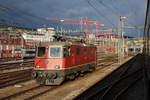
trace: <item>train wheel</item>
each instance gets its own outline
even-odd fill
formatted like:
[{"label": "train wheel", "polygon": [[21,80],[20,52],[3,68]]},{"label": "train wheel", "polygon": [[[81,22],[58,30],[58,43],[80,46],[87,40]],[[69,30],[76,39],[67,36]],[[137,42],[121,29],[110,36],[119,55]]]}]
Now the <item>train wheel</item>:
[{"label": "train wheel", "polygon": [[64,77],[58,77],[55,79],[46,79],[45,81],[45,85],[61,85],[65,79]]},{"label": "train wheel", "polygon": [[95,67],[90,67],[92,68],[89,68],[90,73],[91,72],[95,71]]},{"label": "train wheel", "polygon": [[80,72],[76,72],[75,75],[75,77],[78,77],[80,74]]},{"label": "train wheel", "polygon": [[36,80],[39,84],[44,85],[45,83],[45,79],[41,77],[38,77]]},{"label": "train wheel", "polygon": [[69,76],[68,77],[70,80],[74,80],[75,78],[75,76],[76,75],[72,74]]},{"label": "train wheel", "polygon": [[80,73],[80,76],[83,77],[84,77],[85,74],[84,73]]}]

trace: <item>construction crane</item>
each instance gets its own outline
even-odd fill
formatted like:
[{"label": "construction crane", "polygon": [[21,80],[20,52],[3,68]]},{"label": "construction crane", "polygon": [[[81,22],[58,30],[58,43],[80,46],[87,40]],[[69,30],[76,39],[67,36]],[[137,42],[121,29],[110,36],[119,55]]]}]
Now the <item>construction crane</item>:
[{"label": "construction crane", "polygon": [[[106,26],[106,24],[100,24],[99,21],[88,21],[88,25],[91,26],[95,25],[96,27],[96,36],[98,36],[99,32],[99,27],[102,26]],[[85,25],[87,23],[84,21],[80,21],[80,23],[63,23],[66,24],[78,24]]]},{"label": "construction crane", "polygon": [[[58,20],[64,22],[80,22],[80,20],[69,19],[59,18],[48,18],[48,20]],[[87,42],[88,38],[88,24],[87,20],[88,22],[88,17],[86,15],[85,19],[86,19],[85,23],[86,21],[85,28],[86,26],[85,34],[86,38],[85,39]]]},{"label": "construction crane", "polygon": [[85,27],[85,39],[87,42],[88,38],[88,32],[89,34],[88,27],[90,25],[96,25],[96,31],[97,29],[96,33],[96,37],[98,34],[99,26],[105,26],[105,24],[101,24],[97,21],[89,21],[87,15],[85,18],[85,21],[78,20],[72,19],[56,18],[48,18],[48,20],[58,20],[62,22],[77,22],[75,23],[63,23],[66,24],[83,24]]}]

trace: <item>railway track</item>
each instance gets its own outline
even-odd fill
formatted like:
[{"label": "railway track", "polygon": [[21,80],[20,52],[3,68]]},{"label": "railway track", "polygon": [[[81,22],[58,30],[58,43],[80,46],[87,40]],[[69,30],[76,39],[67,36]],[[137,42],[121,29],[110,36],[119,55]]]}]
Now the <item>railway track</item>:
[{"label": "railway track", "polygon": [[16,69],[22,67],[29,67],[33,66],[34,62],[33,60],[20,60],[16,61],[13,61],[0,63],[0,71],[3,72],[6,70]]},{"label": "railway track", "polygon": [[11,69],[15,68],[20,67],[20,66],[22,63],[22,61],[17,62],[16,60],[16,62],[6,63],[0,63],[0,69],[1,71],[9,69]]},{"label": "railway track", "polygon": [[18,61],[14,61],[1,63],[0,66],[0,88],[1,88],[11,85],[21,82],[29,80],[31,80],[32,67],[34,62],[32,61],[34,60],[28,60],[22,61],[24,60],[20,60]]},{"label": "railway track", "polygon": [[109,56],[102,56],[102,57],[99,55],[97,55],[97,67],[103,68],[103,67],[111,65],[118,62],[118,60],[117,56],[113,56],[115,55],[111,56],[113,55]]},{"label": "railway track", "polygon": [[[143,76],[142,75],[142,62],[141,64],[142,55],[138,55],[136,56],[126,63],[122,65],[121,66],[120,68],[116,70],[112,73],[99,82],[94,85],[77,97],[76,96],[75,100],[83,100],[81,99],[88,100],[131,100],[129,98],[127,99],[128,96],[134,97],[133,94],[131,95],[131,88],[133,89],[138,82],[142,81]],[[139,100],[143,99],[139,97]],[[140,95],[135,95],[138,96]]]},{"label": "railway track", "polygon": [[27,69],[11,72],[5,73],[1,73],[0,76],[0,88],[1,88],[11,85],[15,84],[19,82],[28,81],[26,80],[31,80],[31,75],[32,69],[30,68],[28,69]]},{"label": "railway track", "polygon": [[0,97],[0,100],[30,100],[43,94],[52,90],[53,89],[54,89],[58,86],[52,86],[54,87],[49,86],[35,85],[34,84],[31,88],[21,91],[17,92],[17,93],[2,97],[1,99]]}]

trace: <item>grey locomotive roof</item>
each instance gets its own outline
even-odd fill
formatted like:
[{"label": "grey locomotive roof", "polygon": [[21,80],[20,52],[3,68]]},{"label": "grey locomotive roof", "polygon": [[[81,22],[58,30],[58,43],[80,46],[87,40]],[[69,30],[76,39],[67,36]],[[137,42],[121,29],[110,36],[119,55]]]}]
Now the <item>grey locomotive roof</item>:
[{"label": "grey locomotive roof", "polygon": [[38,44],[42,46],[43,45],[72,45],[85,46],[96,46],[92,44],[83,43],[71,42],[48,42],[46,43],[40,43]]}]

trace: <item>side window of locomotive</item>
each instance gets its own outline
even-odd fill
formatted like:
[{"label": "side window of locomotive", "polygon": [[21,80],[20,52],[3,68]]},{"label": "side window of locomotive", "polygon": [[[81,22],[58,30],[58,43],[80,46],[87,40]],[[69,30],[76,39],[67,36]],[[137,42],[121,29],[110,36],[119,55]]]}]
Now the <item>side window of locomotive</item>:
[{"label": "side window of locomotive", "polygon": [[70,56],[70,47],[63,47],[63,57],[67,57]]},{"label": "side window of locomotive", "polygon": [[53,57],[60,57],[61,53],[61,48],[59,47],[51,47],[50,50],[50,56]]},{"label": "side window of locomotive", "polygon": [[76,48],[76,55],[79,55],[80,53],[80,48]]},{"label": "side window of locomotive", "polygon": [[94,48],[91,48],[90,52],[92,56],[94,53]]},{"label": "side window of locomotive", "polygon": [[37,56],[39,57],[43,57],[45,54],[46,48],[44,47],[38,47],[38,52]]},{"label": "side window of locomotive", "polygon": [[84,48],[84,55],[87,55],[87,48]]}]

